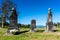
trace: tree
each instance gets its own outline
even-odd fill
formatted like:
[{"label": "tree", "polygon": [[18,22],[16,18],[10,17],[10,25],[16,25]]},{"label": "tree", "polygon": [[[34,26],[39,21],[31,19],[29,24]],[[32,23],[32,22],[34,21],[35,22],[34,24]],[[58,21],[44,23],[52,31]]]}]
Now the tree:
[{"label": "tree", "polygon": [[30,28],[30,24],[19,24],[20,28]]},{"label": "tree", "polygon": [[6,19],[9,19],[9,16],[11,12],[11,10],[14,6],[15,9],[16,5],[15,4],[10,1],[12,0],[3,0],[2,3],[0,10],[1,12],[2,10],[2,17],[1,15],[2,21],[2,29],[4,26],[5,21],[6,23]]}]

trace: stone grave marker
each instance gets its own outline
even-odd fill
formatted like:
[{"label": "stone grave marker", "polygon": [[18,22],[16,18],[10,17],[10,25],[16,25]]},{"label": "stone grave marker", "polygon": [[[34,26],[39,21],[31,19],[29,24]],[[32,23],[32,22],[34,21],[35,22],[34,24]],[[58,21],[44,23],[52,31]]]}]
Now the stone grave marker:
[{"label": "stone grave marker", "polygon": [[10,23],[8,27],[7,34],[11,34],[11,31],[17,30],[16,31],[18,30],[19,32],[19,29],[17,25],[17,14],[15,8],[12,8],[11,12],[12,10],[12,12],[10,16],[10,20],[9,21]]},{"label": "stone grave marker", "polygon": [[46,28],[45,32],[48,32],[53,30],[53,26],[52,17],[52,13],[50,7],[48,10],[48,15],[47,19]]},{"label": "stone grave marker", "polygon": [[30,28],[31,28],[30,32],[35,32],[36,30],[36,20],[31,20],[31,24]]}]

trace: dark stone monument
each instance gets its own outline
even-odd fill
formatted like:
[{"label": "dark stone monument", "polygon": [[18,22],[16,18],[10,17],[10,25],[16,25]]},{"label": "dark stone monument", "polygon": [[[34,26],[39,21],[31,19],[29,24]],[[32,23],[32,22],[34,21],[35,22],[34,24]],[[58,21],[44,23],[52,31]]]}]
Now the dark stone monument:
[{"label": "dark stone monument", "polygon": [[35,31],[36,25],[36,20],[32,20],[31,23],[30,29],[31,28],[30,32],[35,32],[36,30]]},{"label": "dark stone monument", "polygon": [[46,25],[46,29],[45,32],[52,31],[53,30],[53,26],[52,17],[52,13],[50,7],[48,10],[48,16]]},{"label": "dark stone monument", "polygon": [[13,7],[11,11],[12,11],[12,12],[10,16],[10,23],[8,27],[7,34],[11,34],[11,32],[10,31],[14,29],[19,30],[18,26],[17,25],[17,14],[15,9]]}]

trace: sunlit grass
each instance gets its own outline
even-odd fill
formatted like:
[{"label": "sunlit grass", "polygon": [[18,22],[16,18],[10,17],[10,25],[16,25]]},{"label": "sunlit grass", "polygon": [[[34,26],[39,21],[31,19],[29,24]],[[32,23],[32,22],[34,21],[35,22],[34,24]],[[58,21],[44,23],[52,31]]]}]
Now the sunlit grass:
[{"label": "sunlit grass", "polygon": [[44,32],[45,29],[43,28],[39,28],[35,29],[38,31],[36,32],[32,32],[34,33],[29,32],[30,28],[20,28],[20,32],[23,32],[18,35],[6,35],[7,28],[0,28],[0,40],[60,40],[60,28],[55,29],[59,31],[53,32],[51,32],[47,33],[49,32],[45,33]]}]

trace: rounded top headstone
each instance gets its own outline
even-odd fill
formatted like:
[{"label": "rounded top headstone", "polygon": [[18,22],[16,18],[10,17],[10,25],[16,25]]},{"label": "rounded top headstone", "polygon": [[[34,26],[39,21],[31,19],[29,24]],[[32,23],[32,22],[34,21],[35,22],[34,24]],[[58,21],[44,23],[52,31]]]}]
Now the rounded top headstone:
[{"label": "rounded top headstone", "polygon": [[36,23],[36,20],[31,20],[32,23]]}]

